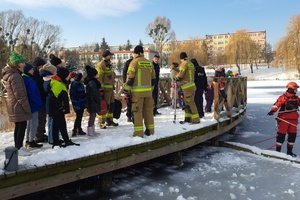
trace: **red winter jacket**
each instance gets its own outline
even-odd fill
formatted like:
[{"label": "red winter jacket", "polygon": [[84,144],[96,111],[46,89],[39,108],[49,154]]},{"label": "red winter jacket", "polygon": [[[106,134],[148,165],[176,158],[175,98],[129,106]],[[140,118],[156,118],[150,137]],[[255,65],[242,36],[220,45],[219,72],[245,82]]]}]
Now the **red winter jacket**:
[{"label": "red winter jacket", "polygon": [[287,92],[286,92],[280,96],[279,97],[272,107],[271,110],[275,112],[278,110],[278,117],[282,119],[298,119],[299,117],[298,111],[298,107],[300,104],[300,98],[294,94]]}]

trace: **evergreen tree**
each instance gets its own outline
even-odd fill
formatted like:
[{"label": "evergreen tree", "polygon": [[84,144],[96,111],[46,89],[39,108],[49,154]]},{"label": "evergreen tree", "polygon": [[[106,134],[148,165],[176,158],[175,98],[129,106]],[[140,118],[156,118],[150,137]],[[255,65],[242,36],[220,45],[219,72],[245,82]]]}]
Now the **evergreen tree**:
[{"label": "evergreen tree", "polygon": [[130,50],[132,47],[132,43],[131,45],[130,40],[127,40],[127,44],[125,46],[125,50]]},{"label": "evergreen tree", "polygon": [[143,46],[143,44],[140,38],[139,43],[138,45]]},{"label": "evergreen tree", "polygon": [[100,50],[100,46],[98,42],[95,44],[95,47],[94,52],[99,52]]},{"label": "evergreen tree", "polygon": [[105,38],[102,38],[102,42],[100,46],[100,50],[102,51],[111,49],[109,47],[109,46],[105,40]]}]

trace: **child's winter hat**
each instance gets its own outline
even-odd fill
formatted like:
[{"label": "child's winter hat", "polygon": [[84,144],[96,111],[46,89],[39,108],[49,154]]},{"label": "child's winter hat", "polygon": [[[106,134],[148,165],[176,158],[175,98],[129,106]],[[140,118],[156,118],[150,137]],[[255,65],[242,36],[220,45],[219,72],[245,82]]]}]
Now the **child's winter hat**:
[{"label": "child's winter hat", "polygon": [[55,54],[50,54],[49,58],[51,59],[50,62],[52,65],[56,66],[62,63],[62,60],[54,55]]},{"label": "child's winter hat", "polygon": [[10,63],[13,65],[16,65],[20,63],[25,63],[26,59],[25,57],[20,54],[16,53],[18,52],[13,51],[9,59],[10,59]]},{"label": "child's winter hat", "polygon": [[25,67],[24,67],[23,71],[25,74],[29,74],[28,73],[32,68],[33,70],[33,66],[29,63],[25,63]]},{"label": "child's winter hat", "polygon": [[38,67],[46,64],[45,60],[44,59],[40,57],[36,57],[33,61],[32,64],[33,66]]},{"label": "child's winter hat", "polygon": [[58,67],[57,70],[57,76],[58,76],[62,79],[60,80],[65,80],[69,75],[69,70],[66,68],[62,67]]},{"label": "child's winter hat", "polygon": [[80,81],[81,80],[83,76],[82,73],[72,73],[72,77],[73,77],[75,81]]},{"label": "child's winter hat", "polygon": [[40,71],[43,70],[48,72],[52,74],[50,75],[55,75],[57,72],[57,67],[53,66],[51,63],[47,63],[42,67],[44,68],[40,69]]},{"label": "child's winter hat", "polygon": [[85,67],[87,74],[87,76],[92,77],[96,76],[98,72],[97,71],[97,70],[89,65],[86,65]]}]

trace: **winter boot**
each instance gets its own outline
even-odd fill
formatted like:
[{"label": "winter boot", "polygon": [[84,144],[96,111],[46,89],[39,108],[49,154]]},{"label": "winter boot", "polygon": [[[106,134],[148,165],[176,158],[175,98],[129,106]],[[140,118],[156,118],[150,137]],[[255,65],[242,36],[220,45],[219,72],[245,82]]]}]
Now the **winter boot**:
[{"label": "winter boot", "polygon": [[118,123],[113,122],[113,120],[111,119],[109,120],[107,120],[106,125],[109,126],[115,126],[113,127],[118,126]]},{"label": "winter boot", "polygon": [[96,136],[94,135],[93,126],[89,127],[87,127],[87,135],[92,137]]},{"label": "winter boot", "polygon": [[80,144],[72,142],[73,141],[69,140],[65,142],[65,146],[72,146],[70,145],[80,146]]},{"label": "winter boot", "polygon": [[289,155],[293,157],[297,157],[297,155],[293,153],[292,148],[293,150],[293,147],[287,146],[287,155]]},{"label": "winter boot", "polygon": [[100,123],[100,129],[106,129],[106,127],[105,123]]},{"label": "winter boot", "polygon": [[65,148],[67,146],[65,145],[60,141],[62,140],[57,141],[59,142],[53,142],[52,145],[52,150],[55,146],[59,146],[61,149],[61,147]]},{"label": "winter boot", "polygon": [[95,124],[94,126],[93,124],[92,129],[94,136],[99,136],[101,134],[97,132],[95,130]]},{"label": "winter boot", "polygon": [[84,129],[80,128],[78,130],[78,135],[86,135],[87,133],[82,130]]},{"label": "winter boot", "polygon": [[277,152],[281,152],[281,146],[276,146],[276,150]]},{"label": "winter boot", "polygon": [[144,132],[144,133],[146,136],[150,136],[151,134],[149,129],[146,129]]},{"label": "winter boot", "polygon": [[43,144],[39,144],[35,142],[37,141],[34,140],[30,142],[28,142],[29,149],[30,148],[39,148],[43,147]]},{"label": "winter boot", "polygon": [[78,128],[73,128],[71,137],[76,137],[79,131],[78,132]]}]

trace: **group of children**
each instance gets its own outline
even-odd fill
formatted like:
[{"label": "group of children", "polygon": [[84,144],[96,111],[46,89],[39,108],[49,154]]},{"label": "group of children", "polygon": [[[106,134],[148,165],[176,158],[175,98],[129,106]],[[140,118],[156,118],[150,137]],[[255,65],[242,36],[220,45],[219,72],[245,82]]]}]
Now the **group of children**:
[{"label": "group of children", "polygon": [[[39,148],[43,146],[42,142],[48,142],[52,145],[52,149],[56,146],[63,147],[74,145],[80,145],[73,142],[68,136],[65,114],[70,113],[69,96],[70,96],[76,116],[72,132],[72,136],[81,135],[86,135],[81,126],[82,117],[85,109],[90,113],[90,116],[87,130],[89,136],[95,136],[100,134],[95,132],[95,128],[94,123],[96,115],[100,110],[100,101],[101,99],[99,90],[101,85],[96,78],[98,74],[96,70],[90,66],[86,66],[87,75],[83,83],[83,77],[82,73],[70,73],[68,69],[62,66],[62,61],[57,57],[51,54],[49,63],[37,56],[33,61],[33,65],[27,62],[25,57],[18,53],[13,51],[7,64],[2,70],[3,79],[5,83],[5,88],[7,95],[7,110],[9,121],[15,123],[14,136],[15,147],[19,150],[19,155],[26,156],[31,154],[26,148]],[[46,120],[48,124],[48,136],[45,134]],[[26,132],[26,136],[25,149],[23,146],[23,142]],[[69,80],[73,78],[74,82]],[[59,137],[61,134],[62,140]]]}]

